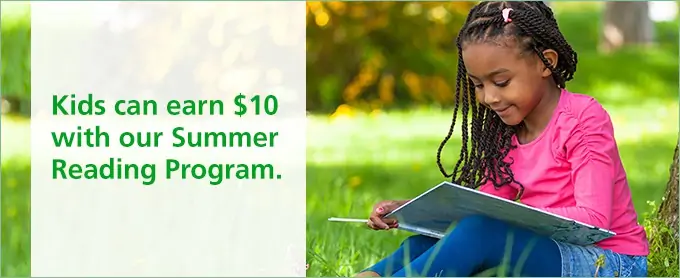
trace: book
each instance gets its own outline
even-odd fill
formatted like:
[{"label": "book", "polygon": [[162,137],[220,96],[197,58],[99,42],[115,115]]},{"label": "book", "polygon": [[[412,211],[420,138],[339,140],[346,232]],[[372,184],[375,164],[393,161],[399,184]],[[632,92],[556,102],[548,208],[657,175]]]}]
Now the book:
[{"label": "book", "polygon": [[[397,229],[441,239],[456,222],[468,216],[480,215],[500,220],[532,231],[540,235],[546,236],[558,241],[584,246],[593,244],[616,235],[614,232],[554,214],[477,190],[444,181],[409,201],[388,214],[383,218],[396,218],[399,224]],[[333,217],[328,221],[357,222],[367,223],[367,220]]]}]

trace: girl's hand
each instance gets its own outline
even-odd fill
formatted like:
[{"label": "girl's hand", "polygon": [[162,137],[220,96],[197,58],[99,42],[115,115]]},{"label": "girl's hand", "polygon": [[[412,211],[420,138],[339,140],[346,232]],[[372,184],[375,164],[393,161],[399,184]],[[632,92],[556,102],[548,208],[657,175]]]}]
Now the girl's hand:
[{"label": "girl's hand", "polygon": [[375,205],[367,223],[370,228],[376,230],[386,230],[398,227],[397,219],[388,219],[381,218],[407,202],[409,200],[388,200],[386,201],[382,201]]}]

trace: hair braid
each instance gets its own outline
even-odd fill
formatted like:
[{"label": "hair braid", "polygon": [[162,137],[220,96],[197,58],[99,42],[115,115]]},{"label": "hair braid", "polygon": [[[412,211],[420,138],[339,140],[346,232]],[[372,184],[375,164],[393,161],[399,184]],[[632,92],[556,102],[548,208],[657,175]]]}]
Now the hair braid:
[{"label": "hair braid", "polygon": [[[436,157],[437,163],[441,173],[447,178],[456,176],[457,170],[463,158],[460,159],[454,168],[452,173],[448,174],[441,163],[441,155],[443,148],[451,137],[454,130],[459,109],[460,100],[462,99],[461,94],[467,94],[467,91],[461,92],[462,89],[468,89],[467,80],[468,79],[460,78],[460,73],[466,72],[462,56],[462,52],[458,50],[458,66],[457,71],[459,76],[456,81],[456,87],[454,99],[455,100],[452,118],[452,122],[449,130],[446,136],[439,146]],[[481,7],[480,5],[475,5],[470,11],[464,24],[467,25],[473,18],[473,14],[477,12]],[[463,145],[467,143],[467,135],[463,133],[462,138]],[[461,49],[460,38],[459,36],[456,43],[459,50]],[[468,124],[464,122],[462,125],[464,127]],[[463,154],[462,150],[460,154]]]},{"label": "hair braid", "polygon": [[[437,156],[438,166],[440,170],[445,177],[452,177],[456,174],[459,163],[460,165],[460,159],[451,174],[448,174],[441,163],[441,153],[447,141],[449,140],[453,133],[458,113],[461,96],[461,88],[466,88],[465,80],[457,77],[457,81],[454,100],[455,99],[451,126],[446,137],[440,145],[437,152]],[[461,52],[459,50],[458,64],[458,72],[464,72],[465,70]],[[463,144],[467,143],[467,134],[463,134],[462,137]],[[457,43],[459,49],[461,44]],[[462,126],[466,126],[466,123],[463,123]]]},{"label": "hair braid", "polygon": [[[564,88],[566,82],[572,79],[577,66],[577,55],[560,32],[557,22],[551,9],[541,1],[516,2],[512,1],[496,1],[492,2],[482,2],[471,9],[459,33],[456,43],[458,50],[458,70],[456,81],[455,99],[452,123],[448,133],[437,150],[437,163],[444,176],[461,185],[475,188],[490,181],[497,188],[514,182],[520,186],[519,199],[525,187],[515,179],[511,167],[513,160],[506,158],[509,152],[516,147],[512,142],[512,138],[523,125],[511,126],[504,124],[496,113],[475,101],[475,88],[468,76],[462,57],[462,47],[464,43],[473,42],[489,41],[505,37],[515,37],[523,51],[533,51],[552,73],[552,77],[558,87]],[[461,146],[460,155],[450,175],[441,164],[441,155],[443,148],[453,134],[460,109],[461,115]],[[547,49],[552,49],[558,53],[558,64],[553,66],[542,53]],[[510,15],[512,22],[506,24],[500,11],[505,8],[512,8]],[[468,117],[470,117],[470,128],[468,132]]]}]

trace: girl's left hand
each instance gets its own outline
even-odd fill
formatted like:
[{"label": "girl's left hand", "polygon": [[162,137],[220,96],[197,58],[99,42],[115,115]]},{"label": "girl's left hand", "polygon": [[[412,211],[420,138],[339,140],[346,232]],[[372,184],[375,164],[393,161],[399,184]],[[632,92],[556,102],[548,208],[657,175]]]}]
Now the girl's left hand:
[{"label": "girl's left hand", "polygon": [[400,206],[407,202],[407,200],[388,200],[386,201],[382,201],[375,205],[367,223],[369,227],[375,230],[387,230],[393,228],[397,228],[398,224],[396,219],[386,218],[382,218]]}]

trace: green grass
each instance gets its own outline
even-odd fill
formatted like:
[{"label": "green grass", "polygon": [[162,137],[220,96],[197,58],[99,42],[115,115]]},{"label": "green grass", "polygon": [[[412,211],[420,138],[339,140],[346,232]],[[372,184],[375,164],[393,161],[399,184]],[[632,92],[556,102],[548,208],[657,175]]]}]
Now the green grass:
[{"label": "green grass", "polygon": [[5,277],[7,276],[14,277],[27,277],[30,273],[30,172],[30,164],[25,161],[3,161],[1,181],[2,189],[2,264],[1,276]]},{"label": "green grass", "polygon": [[[307,175],[307,224],[308,258],[310,265],[308,276],[348,276],[375,262],[396,248],[409,233],[397,231],[380,232],[367,230],[360,224],[330,223],[326,219],[333,216],[366,217],[375,203],[385,199],[411,198],[443,180],[435,163],[437,147],[448,130],[450,117],[447,113],[430,111],[417,111],[408,113],[387,114],[375,117],[366,116],[334,120],[319,116],[312,117],[308,124]],[[641,216],[649,210],[648,201],[659,201],[663,194],[677,136],[678,116],[678,102],[664,105],[655,102],[654,113],[642,113],[648,109],[649,105],[607,106],[616,127],[616,135],[633,193],[635,206]],[[448,166],[455,162],[459,141],[454,140],[445,150],[444,161]]]},{"label": "green grass", "polygon": [[2,204],[0,212],[2,214],[1,235],[2,244],[1,248],[2,262],[0,272],[0,276],[27,277],[30,273],[30,169],[29,120],[16,117],[1,116],[0,121],[1,130],[0,135],[0,150],[2,160],[0,164],[0,180]]}]

